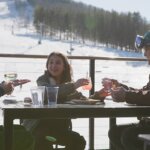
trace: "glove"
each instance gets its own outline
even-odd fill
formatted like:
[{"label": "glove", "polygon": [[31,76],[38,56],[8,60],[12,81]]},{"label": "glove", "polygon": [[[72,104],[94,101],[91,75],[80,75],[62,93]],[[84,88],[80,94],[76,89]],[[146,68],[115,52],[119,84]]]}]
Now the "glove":
[{"label": "glove", "polygon": [[125,100],[126,89],[122,87],[119,87],[116,89],[115,90],[111,89],[111,95],[114,102],[124,102]]}]

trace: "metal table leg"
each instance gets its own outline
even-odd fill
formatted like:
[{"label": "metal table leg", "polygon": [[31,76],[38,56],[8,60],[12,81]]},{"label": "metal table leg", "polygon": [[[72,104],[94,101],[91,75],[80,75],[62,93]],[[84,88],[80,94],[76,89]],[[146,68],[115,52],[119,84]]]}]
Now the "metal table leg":
[{"label": "metal table leg", "polygon": [[4,111],[4,150],[12,150],[13,148],[13,120],[10,116],[8,112],[7,114],[7,111]]},{"label": "metal table leg", "polygon": [[[116,118],[109,118],[109,130],[112,126],[116,125]],[[110,150],[115,150],[115,149],[111,143],[109,143]]]}]

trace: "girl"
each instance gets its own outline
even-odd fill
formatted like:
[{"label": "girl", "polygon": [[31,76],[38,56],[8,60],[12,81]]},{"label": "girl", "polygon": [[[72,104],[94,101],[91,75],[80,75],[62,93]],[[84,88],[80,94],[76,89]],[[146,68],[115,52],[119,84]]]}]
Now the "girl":
[{"label": "girl", "polygon": [[[59,86],[58,98],[57,102],[59,103],[63,103],[66,101],[73,99],[81,99],[85,98],[81,93],[76,90],[78,88],[85,85],[89,84],[89,80],[83,78],[79,79],[75,82],[72,81],[72,73],[71,66],[69,65],[67,57],[62,54],[63,53],[56,52],[52,52],[48,57],[46,64],[46,70],[44,74],[37,79],[37,82],[38,86],[52,86],[56,85]],[[33,129],[32,130],[36,140],[35,146],[35,150],[39,150],[43,149],[46,150],[50,149],[50,143],[48,143],[45,139],[45,135],[50,135],[56,138],[57,139],[57,143],[61,145],[64,145],[67,150],[84,150],[86,143],[84,137],[79,134],[80,133],[75,132],[70,129],[71,123],[71,119],[43,119],[41,120],[27,120],[24,124],[29,130]],[[98,99],[105,99],[99,95],[102,92],[95,92],[95,94],[91,96],[91,98]],[[45,104],[47,104],[47,100],[46,99]],[[51,144],[51,148],[52,150],[52,146]]]}]

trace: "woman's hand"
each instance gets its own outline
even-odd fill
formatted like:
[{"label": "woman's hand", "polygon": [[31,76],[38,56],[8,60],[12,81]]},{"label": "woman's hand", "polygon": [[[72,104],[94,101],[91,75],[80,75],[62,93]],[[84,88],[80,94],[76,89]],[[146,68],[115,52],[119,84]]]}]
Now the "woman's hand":
[{"label": "woman's hand", "polygon": [[85,78],[80,78],[82,79],[78,79],[74,84],[75,88],[76,89],[82,86],[87,85],[88,85],[90,81],[89,80]]}]

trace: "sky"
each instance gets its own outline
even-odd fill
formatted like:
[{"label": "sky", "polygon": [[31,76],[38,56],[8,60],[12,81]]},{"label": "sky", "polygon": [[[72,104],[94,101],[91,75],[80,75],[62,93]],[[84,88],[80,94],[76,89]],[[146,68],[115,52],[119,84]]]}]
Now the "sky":
[{"label": "sky", "polygon": [[83,3],[92,5],[97,7],[102,8],[106,10],[111,10],[109,11],[114,10],[120,12],[129,12],[127,11],[134,12],[140,12],[141,16],[144,17],[150,22],[150,0],[73,0],[79,2],[83,2]]}]

